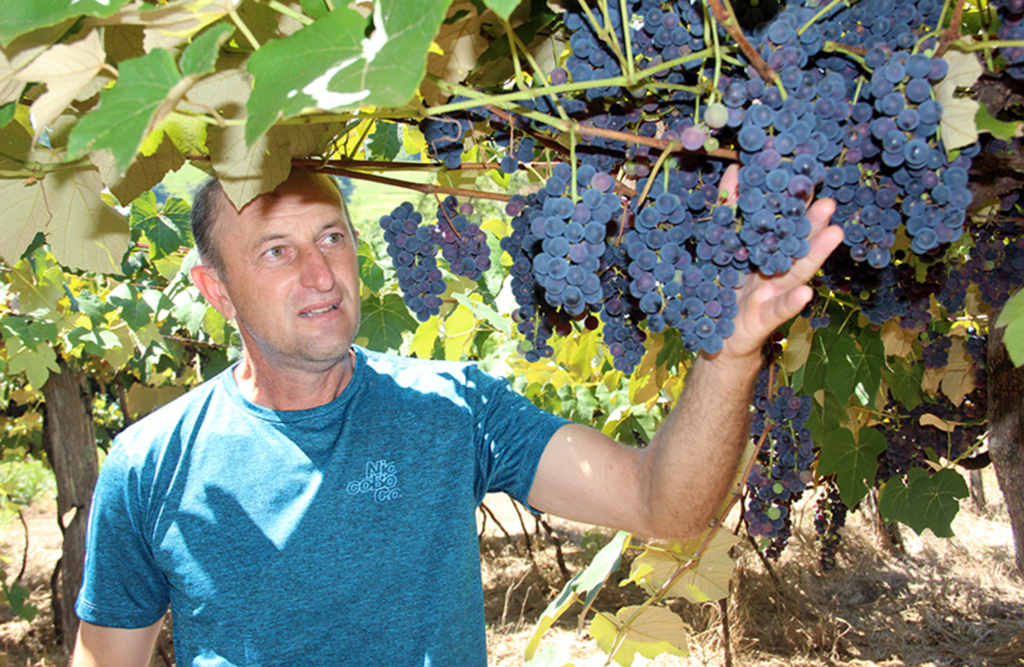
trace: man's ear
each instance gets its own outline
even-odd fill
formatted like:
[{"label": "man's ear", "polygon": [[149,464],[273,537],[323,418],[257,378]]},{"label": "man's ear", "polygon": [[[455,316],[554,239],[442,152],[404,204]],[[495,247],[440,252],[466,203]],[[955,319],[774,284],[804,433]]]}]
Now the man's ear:
[{"label": "man's ear", "polygon": [[228,320],[234,319],[235,311],[223,280],[215,268],[201,264],[195,264],[190,271],[190,276],[194,284],[213,307]]}]

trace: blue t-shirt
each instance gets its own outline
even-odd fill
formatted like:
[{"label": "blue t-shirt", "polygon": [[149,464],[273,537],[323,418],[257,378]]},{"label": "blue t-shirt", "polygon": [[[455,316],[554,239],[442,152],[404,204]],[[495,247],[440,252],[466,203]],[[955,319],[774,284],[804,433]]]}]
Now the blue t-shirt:
[{"label": "blue t-shirt", "polygon": [[309,410],[276,412],[246,401],[229,370],[119,434],[102,468],[91,510],[84,580],[76,611],[83,620],[102,626],[134,628],[155,624],[171,604],[178,665],[486,665],[486,648],[475,509],[487,491],[504,491],[525,503],[543,448],[564,421],[538,409],[508,386],[471,365],[406,359],[357,349],[355,373],[346,389],[332,403]]}]

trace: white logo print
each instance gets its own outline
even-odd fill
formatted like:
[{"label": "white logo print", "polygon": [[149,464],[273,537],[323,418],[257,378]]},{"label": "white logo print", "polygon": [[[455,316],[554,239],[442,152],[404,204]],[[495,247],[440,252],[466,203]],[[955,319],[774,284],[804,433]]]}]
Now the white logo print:
[{"label": "white logo print", "polygon": [[386,460],[367,462],[364,480],[350,482],[347,486],[347,491],[350,495],[371,494],[377,502],[383,502],[402,497],[398,485],[397,470],[395,464]]}]

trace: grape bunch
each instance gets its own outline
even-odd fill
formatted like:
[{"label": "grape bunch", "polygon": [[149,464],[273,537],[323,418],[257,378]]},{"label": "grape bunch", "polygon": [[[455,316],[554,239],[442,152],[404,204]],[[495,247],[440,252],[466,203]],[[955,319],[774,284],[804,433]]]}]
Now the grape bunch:
[{"label": "grape bunch", "polygon": [[437,219],[436,228],[442,255],[448,262],[452,273],[478,282],[483,272],[491,268],[490,252],[486,234],[476,223],[470,223],[466,216],[472,215],[474,208],[470,203],[459,204],[455,196],[449,195],[437,207]]},{"label": "grape bunch", "polygon": [[800,497],[813,480],[811,466],[815,459],[814,442],[805,421],[810,417],[813,401],[809,395],[795,393],[790,387],[784,386],[776,390],[774,400],[768,393],[769,370],[763,368],[759,373],[755,387],[754,404],[755,409],[751,430],[753,437],[760,438],[768,427],[769,433],[747,480],[748,500],[745,516],[750,536],[769,539],[766,554],[776,558],[788,541],[791,523],[790,510],[794,501]]},{"label": "grape bunch", "polygon": [[440,296],[448,289],[436,261],[437,246],[435,241],[436,229],[433,225],[425,225],[421,214],[415,211],[411,203],[404,202],[388,215],[382,216],[379,222],[387,242],[387,252],[392,259],[405,304],[421,322],[440,312],[441,301]]},{"label": "grape bunch", "polygon": [[948,353],[953,341],[949,336],[940,334],[934,331],[929,332],[927,343],[922,344],[922,358],[926,369],[936,369],[945,368],[949,362]]},{"label": "grape bunch", "polygon": [[820,561],[820,566],[823,571],[828,571],[834,569],[836,565],[836,552],[841,539],[840,531],[845,525],[848,509],[840,496],[839,489],[833,478],[825,481],[825,493],[816,500],[814,525],[817,534],[816,539],[819,547]]}]

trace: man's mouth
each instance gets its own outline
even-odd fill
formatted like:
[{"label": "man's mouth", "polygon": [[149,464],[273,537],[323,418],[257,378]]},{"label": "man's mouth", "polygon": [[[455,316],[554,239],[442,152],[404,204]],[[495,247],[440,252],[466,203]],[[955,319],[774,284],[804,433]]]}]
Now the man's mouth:
[{"label": "man's mouth", "polygon": [[300,317],[310,317],[319,315],[335,310],[339,307],[337,303],[324,307],[310,310],[300,313]]}]

